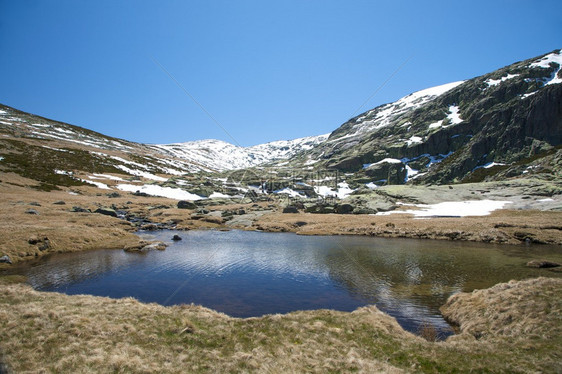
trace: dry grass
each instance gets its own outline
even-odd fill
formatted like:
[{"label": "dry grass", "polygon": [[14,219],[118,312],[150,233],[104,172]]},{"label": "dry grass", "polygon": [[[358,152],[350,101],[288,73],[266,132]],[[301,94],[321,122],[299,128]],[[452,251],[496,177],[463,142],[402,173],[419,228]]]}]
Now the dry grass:
[{"label": "dry grass", "polygon": [[[10,367],[16,372],[258,372],[463,372],[476,371],[499,372],[555,372],[559,369],[560,311],[559,307],[562,291],[562,281],[543,278],[533,281],[514,282],[471,294],[455,296],[448,307],[462,312],[461,326],[485,325],[502,313],[497,310],[481,313],[478,305],[496,304],[499,298],[514,311],[520,306],[522,294],[525,304],[534,305],[532,312],[542,317],[529,318],[522,313],[512,315],[514,327],[508,335],[492,322],[488,333],[477,340],[468,332],[438,343],[432,343],[404,331],[395,320],[374,307],[361,308],[351,313],[324,310],[265,316],[260,318],[235,319],[202,307],[192,305],[168,307],[142,303],[130,298],[116,300],[90,296],[74,296],[37,292],[23,284],[4,284],[0,277],[0,346]],[[474,305],[461,302],[476,297],[482,302]],[[557,304],[540,302],[553,297]],[[528,335],[528,331],[541,331],[534,335]]]},{"label": "dry grass", "polygon": [[376,216],[362,215],[312,214],[307,213],[289,214],[283,214],[279,213],[263,216],[255,223],[254,227],[266,231],[281,231],[294,232],[304,235],[347,235],[351,234],[387,237],[400,237],[430,239],[472,241],[498,243],[519,244],[527,238],[535,242],[554,244],[562,244],[562,212],[524,211],[515,211],[503,210],[494,212],[490,216],[480,217],[448,218],[415,219],[407,215]]}]

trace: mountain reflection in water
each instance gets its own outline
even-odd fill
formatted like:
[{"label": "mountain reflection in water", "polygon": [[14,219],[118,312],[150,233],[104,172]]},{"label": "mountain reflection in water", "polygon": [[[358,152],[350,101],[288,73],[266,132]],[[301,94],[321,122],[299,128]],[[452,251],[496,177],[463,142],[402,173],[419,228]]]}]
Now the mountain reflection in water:
[{"label": "mountain reflection in water", "polygon": [[454,293],[489,287],[497,283],[541,275],[543,270],[523,267],[529,259],[543,257],[562,262],[562,255],[559,247],[543,246],[523,247],[441,241],[375,238],[351,236],[298,236],[293,234],[234,231],[152,232],[155,239],[169,241],[174,234],[182,235],[183,241],[171,242],[165,251],[155,251],[142,254],[113,250],[105,250],[53,255],[31,264],[16,267],[11,271],[26,275],[30,284],[38,290],[117,297],[131,296],[145,302],[155,302],[166,305],[186,303],[196,303],[238,317],[259,316],[265,314],[324,308],[349,311],[371,303],[396,318],[402,326],[415,332],[421,324],[430,323],[443,333],[450,328],[439,313],[439,307]]}]

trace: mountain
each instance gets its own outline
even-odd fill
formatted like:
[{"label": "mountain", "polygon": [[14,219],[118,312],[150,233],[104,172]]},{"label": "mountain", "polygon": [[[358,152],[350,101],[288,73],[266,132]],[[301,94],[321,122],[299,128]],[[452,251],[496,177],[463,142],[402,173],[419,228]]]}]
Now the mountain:
[{"label": "mountain", "polygon": [[[164,145],[150,145],[137,143],[111,137],[80,127],[30,114],[4,105],[0,106],[0,171],[13,172],[40,182],[39,188],[48,190],[62,186],[92,184],[102,188],[107,188],[107,180],[143,180],[162,183],[179,176],[212,173],[256,166],[276,161],[289,159],[298,153],[311,149],[324,141],[329,135],[316,136],[286,141],[279,141],[248,147],[241,147],[217,140],[206,140]],[[118,178],[115,174],[124,176]]]},{"label": "mountain", "polygon": [[317,168],[332,169],[354,174],[354,181],[379,185],[386,184],[420,183],[443,184],[487,180],[499,180],[539,173],[560,176],[562,131],[562,57],[560,49],[548,54],[513,64],[488,74],[465,81],[452,83],[416,92],[392,103],[379,106],[349,120],[333,132],[326,141],[291,162],[292,167],[305,167],[312,164]]},{"label": "mountain", "polygon": [[330,134],[245,147],[241,147],[217,140],[207,140],[159,145],[141,144],[114,138],[84,128],[40,117],[0,104],[0,172],[12,172],[38,182],[35,188],[47,190],[68,186],[90,184],[99,188],[132,191],[183,199],[242,196],[276,193],[294,197],[311,198],[334,196],[341,198],[384,185],[403,184],[449,184],[486,181],[501,181],[531,177],[560,184],[562,180],[562,53],[558,50],[541,56],[513,64],[476,78],[442,85],[412,93],[394,102],[378,106],[347,121]]},{"label": "mountain", "polygon": [[238,146],[219,140],[203,140],[190,142],[161,145],[153,145],[152,148],[162,153],[179,159],[192,160],[211,169],[219,171],[231,170],[247,168],[265,164],[273,161],[289,159],[296,154],[313,148],[324,141],[328,138],[328,134],[318,136],[301,138],[287,141],[277,141],[250,147],[244,147]]}]

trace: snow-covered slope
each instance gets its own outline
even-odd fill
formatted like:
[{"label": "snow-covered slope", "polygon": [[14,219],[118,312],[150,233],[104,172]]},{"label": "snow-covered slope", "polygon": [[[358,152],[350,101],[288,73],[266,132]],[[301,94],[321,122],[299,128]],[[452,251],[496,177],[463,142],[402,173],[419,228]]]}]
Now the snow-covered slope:
[{"label": "snow-covered slope", "polygon": [[331,139],[343,137],[353,137],[364,134],[389,125],[399,116],[413,110],[417,109],[463,83],[465,81],[458,81],[418,91],[410,94],[392,103],[385,104],[377,107],[357,117],[351,121],[344,128],[342,125],[344,131],[336,131],[332,134]]},{"label": "snow-covered slope", "polygon": [[218,171],[231,170],[256,166],[271,162],[290,158],[300,152],[308,150],[328,139],[328,134],[318,136],[301,138],[287,141],[277,141],[250,147],[242,147],[218,140],[206,140],[160,145],[151,145],[152,148],[162,153],[179,159],[183,159],[192,161]]}]

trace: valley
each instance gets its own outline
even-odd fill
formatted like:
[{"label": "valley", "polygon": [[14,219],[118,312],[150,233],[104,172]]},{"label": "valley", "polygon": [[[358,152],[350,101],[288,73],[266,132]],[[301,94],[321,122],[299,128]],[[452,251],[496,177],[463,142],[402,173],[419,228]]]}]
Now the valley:
[{"label": "valley", "polygon": [[[33,290],[21,276],[5,275],[16,265],[63,253],[102,249],[125,250],[132,256],[167,247],[166,241],[149,240],[137,234],[152,231],[240,230],[291,233],[306,236],[344,235],[487,243],[525,249],[543,245],[562,246],[562,51],[556,50],[480,76],[419,91],[353,117],[329,134],[243,147],[215,139],[169,144],[141,144],[100,134],[94,131],[0,105],[0,313],[1,320],[0,373],[4,361],[18,372],[88,370],[93,367],[115,372],[165,370],[179,373],[184,365],[195,371],[249,371],[266,368],[270,371],[380,371],[388,372],[525,371],[555,372],[559,370],[562,304],[560,263],[546,269],[537,264],[555,261],[539,257],[529,264],[541,277],[504,283],[481,290],[457,293],[442,307],[442,315],[456,327],[456,334],[438,343],[428,330],[413,335],[373,305],[346,312],[329,310],[303,311],[239,319],[196,305],[166,306],[92,296],[71,296]],[[81,346],[94,344],[95,355],[80,354]],[[529,268],[523,263],[517,265],[522,274]],[[99,311],[107,318],[100,324]]]}]

